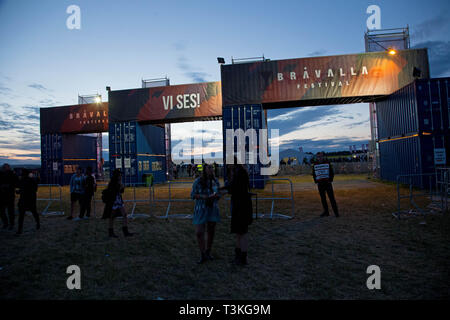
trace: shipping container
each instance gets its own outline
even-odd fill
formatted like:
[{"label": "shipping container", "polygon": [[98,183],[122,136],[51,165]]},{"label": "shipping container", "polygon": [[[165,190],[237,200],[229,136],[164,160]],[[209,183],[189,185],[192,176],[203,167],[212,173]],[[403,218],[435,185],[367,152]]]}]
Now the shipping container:
[{"label": "shipping container", "polygon": [[70,179],[69,171],[79,166],[85,169],[90,165],[95,173],[97,166],[97,137],[89,135],[63,134],[43,134],[41,137],[41,182],[47,184],[54,184],[65,185],[69,183]]},{"label": "shipping container", "polygon": [[[415,134],[410,136],[386,140],[380,140],[379,144],[380,158],[380,175],[381,179],[396,182],[399,175],[415,175],[420,174],[424,175],[434,173],[437,165],[435,165],[435,149],[446,149],[446,163],[449,164],[449,137],[444,135],[423,135]],[[429,177],[425,176],[422,178],[417,176],[415,177],[401,177],[400,182],[408,184],[410,179],[414,186],[421,188],[429,188]]]},{"label": "shipping container", "polygon": [[[260,104],[255,105],[227,106],[223,108],[223,139],[224,143],[223,150],[224,157],[226,157],[226,147],[227,143],[226,134],[226,129],[232,129],[234,130],[241,129],[245,132],[250,129],[254,129],[256,134],[256,140],[253,145],[253,149],[251,149],[250,139],[246,137],[245,146],[245,158],[247,170],[249,174],[251,188],[264,188],[267,178],[267,176],[260,175],[261,163],[259,155],[260,145],[260,129],[266,129],[266,125],[265,112]],[[256,152],[257,156],[257,163],[253,164],[249,163],[250,151]],[[237,139],[235,136],[234,147],[234,155],[237,151]],[[226,181],[227,177],[226,167],[224,169],[224,175]]]},{"label": "shipping container", "polygon": [[143,183],[146,175],[152,175],[154,183],[160,183],[166,181],[166,170],[167,166],[166,162],[165,139],[165,130],[164,126],[148,125],[142,125],[135,121],[128,121],[126,122],[111,122],[109,130],[110,152],[110,164],[111,170],[118,169],[122,169],[124,183],[128,184]]},{"label": "shipping container", "polygon": [[[385,180],[396,181],[398,175],[427,174],[435,172],[435,153],[444,150],[445,154],[445,164],[448,166],[450,153],[449,144],[450,129],[449,86],[450,78],[438,78],[434,79],[419,79],[394,93],[384,100],[376,103],[380,161],[380,177]],[[423,188],[429,185],[428,178],[417,178],[412,181],[415,186]],[[408,183],[409,178],[401,182]]]},{"label": "shipping container", "polygon": [[450,78],[437,78],[435,79],[423,79],[417,80],[395,92],[386,99],[376,103],[378,134],[378,139],[387,139],[400,137],[418,133],[445,134],[450,130],[449,90]]}]

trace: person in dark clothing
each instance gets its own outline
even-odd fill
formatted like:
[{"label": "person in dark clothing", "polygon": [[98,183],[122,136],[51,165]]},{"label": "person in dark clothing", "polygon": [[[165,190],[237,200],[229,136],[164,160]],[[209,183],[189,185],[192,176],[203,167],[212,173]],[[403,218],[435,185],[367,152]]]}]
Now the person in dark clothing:
[{"label": "person in dark clothing", "polygon": [[[3,225],[3,229],[9,228],[10,231],[14,228],[15,216],[15,189],[18,183],[18,178],[16,174],[10,168],[9,164],[5,163],[2,167],[2,169],[0,172],[0,215]],[[8,217],[6,214],[6,209],[8,212]]]},{"label": "person in dark clothing", "polygon": [[105,203],[104,211],[102,219],[109,219],[109,237],[113,238],[117,238],[114,232],[114,218],[121,216],[123,217],[123,226],[122,228],[125,238],[134,235],[128,231],[128,223],[127,214],[124,207],[124,203],[122,198],[122,194],[124,191],[124,187],[122,184],[122,173],[118,168],[113,171],[112,177],[107,187],[103,192],[102,198]]},{"label": "person in dark clothing", "polygon": [[81,167],[77,167],[76,173],[72,175],[70,182],[70,197],[71,201],[70,212],[70,216],[66,219],[71,220],[80,220],[80,218],[75,218],[74,217],[74,211],[75,203],[79,201],[80,212],[80,216],[81,218],[81,211],[84,195],[84,181],[85,177],[82,175],[82,171]]},{"label": "person in dark clothing", "polygon": [[314,181],[318,185],[318,189],[321,199],[322,204],[324,211],[321,215],[321,217],[329,216],[328,204],[327,203],[326,195],[327,193],[332,206],[335,216],[339,217],[338,207],[336,202],[333,189],[332,184],[334,177],[334,173],[333,169],[331,165],[328,161],[324,159],[324,155],[322,151],[317,154],[317,162],[313,165],[312,170]]},{"label": "person in dark clothing", "polygon": [[229,181],[229,184],[220,189],[226,189],[231,195],[231,233],[236,234],[236,238],[235,257],[234,262],[238,265],[247,265],[248,237],[248,226],[253,222],[253,214],[251,197],[249,180],[249,176],[242,164],[235,164]]},{"label": "person in dark clothing", "polygon": [[19,215],[19,219],[17,235],[22,234],[23,228],[24,217],[26,211],[30,211],[35,219],[36,225],[36,229],[39,230],[40,228],[40,221],[36,206],[38,183],[35,178],[31,177],[28,169],[23,169],[21,178],[18,185],[19,189],[17,192],[20,196],[18,203]]},{"label": "person in dark clothing", "polygon": [[84,180],[83,179],[84,185],[84,191],[80,213],[80,218],[83,219],[86,212],[86,218],[90,218],[91,208],[91,202],[95,192],[96,192],[96,182],[95,178],[92,173],[92,169],[91,167],[87,167],[86,172],[86,176]]}]

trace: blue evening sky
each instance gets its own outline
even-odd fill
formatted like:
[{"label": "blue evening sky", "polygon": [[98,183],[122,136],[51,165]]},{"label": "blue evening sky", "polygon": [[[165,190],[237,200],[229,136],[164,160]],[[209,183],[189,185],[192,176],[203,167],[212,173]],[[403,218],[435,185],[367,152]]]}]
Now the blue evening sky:
[{"label": "blue evening sky", "polygon": [[[446,0],[413,1],[409,0],[371,1],[354,0],[338,1],[144,1],[95,0],[47,1],[0,0],[0,160],[14,162],[39,163],[40,149],[38,108],[62,105],[77,104],[77,94],[102,94],[104,102],[107,98],[105,86],[120,89],[140,87],[141,79],[169,76],[171,84],[177,84],[221,80],[216,57],[223,56],[229,63],[231,57],[251,57],[264,55],[271,59],[281,59],[363,52],[368,6],[374,4],[381,7],[381,28],[389,28],[410,26],[411,46],[429,47],[432,76],[450,76],[450,25],[448,17],[450,2]],[[367,143],[370,138],[368,104],[358,104],[345,106],[326,106],[311,108],[274,110],[269,112],[269,127],[280,129],[282,149],[303,147],[304,151],[333,150],[348,150],[348,145]],[[73,3],[81,8],[81,30],[69,30],[66,26],[66,8]],[[174,142],[184,137],[192,126],[177,123],[172,129]],[[199,126],[210,132],[220,131],[220,122],[204,122]]]}]

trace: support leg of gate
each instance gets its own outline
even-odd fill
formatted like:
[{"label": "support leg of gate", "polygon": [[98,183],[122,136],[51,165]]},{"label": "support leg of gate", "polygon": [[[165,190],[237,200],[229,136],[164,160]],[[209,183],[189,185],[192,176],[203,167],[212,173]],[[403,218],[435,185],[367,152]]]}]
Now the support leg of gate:
[{"label": "support leg of gate", "polygon": [[170,200],[167,208],[166,211],[165,219],[168,219],[169,217],[169,215],[171,204]]},{"label": "support leg of gate", "polygon": [[132,218],[134,214],[137,203],[135,202],[134,201],[133,206],[130,217]]},{"label": "support leg of gate", "polygon": [[50,207],[50,206],[52,202],[53,201],[49,201],[47,205],[41,214],[42,215],[46,215],[49,207]]}]

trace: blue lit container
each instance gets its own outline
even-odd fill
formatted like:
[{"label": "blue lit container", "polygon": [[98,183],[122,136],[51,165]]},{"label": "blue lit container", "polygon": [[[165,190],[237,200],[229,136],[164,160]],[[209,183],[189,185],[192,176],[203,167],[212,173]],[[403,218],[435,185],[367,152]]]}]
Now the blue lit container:
[{"label": "blue lit container", "polygon": [[[223,108],[222,119],[223,117],[223,137],[224,145],[223,150],[224,158],[226,155],[226,130],[231,129],[235,130],[240,129],[246,131],[250,129],[256,129],[256,153],[259,149],[259,141],[260,129],[265,129],[265,114],[261,105],[242,105],[240,106],[227,106]],[[258,153],[257,164],[247,164],[247,168],[249,175],[251,188],[264,188],[268,176],[263,176],[260,174],[261,164]],[[246,140],[245,146],[246,154],[246,163],[248,160],[248,154],[250,146],[247,138]],[[234,152],[237,153],[237,140],[235,137]],[[226,165],[224,168],[224,176],[227,181]]]},{"label": "blue lit container", "polygon": [[[449,90],[450,78],[437,78],[435,79],[423,79],[417,80],[395,92],[386,99],[376,103],[380,158],[380,176],[382,180],[397,181],[397,175],[428,174],[435,172],[434,149],[446,148],[446,164],[450,165],[450,150],[449,143],[450,129]],[[415,186],[423,188],[429,186],[429,178],[411,178]],[[409,178],[402,178],[401,182],[409,183]]]},{"label": "blue lit container", "polygon": [[46,184],[54,184],[65,185],[69,183],[72,172],[78,167],[85,169],[89,166],[95,171],[97,166],[96,137],[86,135],[66,134],[45,134],[41,136],[41,183]]},{"label": "blue lit container", "polygon": [[379,139],[389,139],[407,136],[418,133],[445,134],[450,130],[449,91],[450,78],[437,78],[433,79],[423,79],[417,80],[395,92],[386,99],[376,103],[378,130],[378,135]]},{"label": "blue lit container", "polygon": [[110,160],[110,164],[111,170],[119,168],[123,171],[123,181],[127,184],[143,183],[145,175],[152,174],[154,178],[154,183],[160,183],[166,181],[166,161],[165,138],[164,127],[152,125],[142,125],[133,120],[126,122],[113,122],[109,124]]}]

